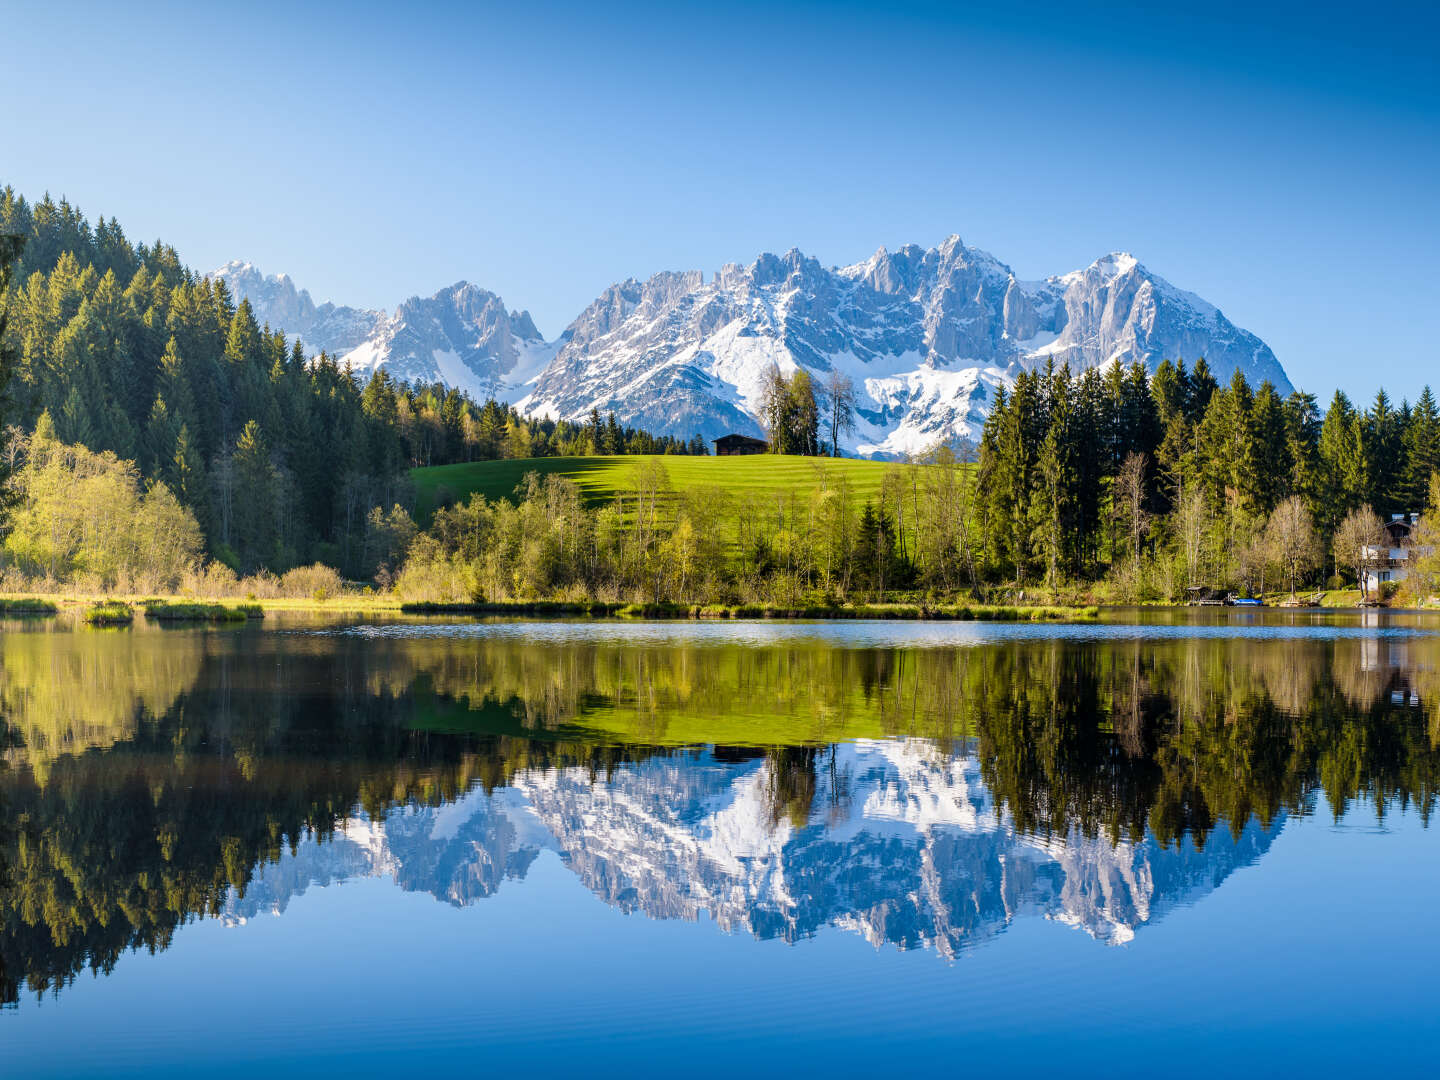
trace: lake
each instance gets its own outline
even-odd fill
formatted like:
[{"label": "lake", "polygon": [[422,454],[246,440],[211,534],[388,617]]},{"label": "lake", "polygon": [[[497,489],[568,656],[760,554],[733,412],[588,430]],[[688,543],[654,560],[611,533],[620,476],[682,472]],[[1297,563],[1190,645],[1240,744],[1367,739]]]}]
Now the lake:
[{"label": "lake", "polygon": [[399,1076],[432,1072],[706,1076],[992,1070],[1015,1074],[1211,1076],[1433,1069],[1440,1043],[1440,845],[1433,822],[1440,771],[1440,619],[1382,612],[1108,612],[1102,624],[500,622],[274,617],[252,627],[87,629],[65,618],[0,623],[0,1054],[9,1075]]}]

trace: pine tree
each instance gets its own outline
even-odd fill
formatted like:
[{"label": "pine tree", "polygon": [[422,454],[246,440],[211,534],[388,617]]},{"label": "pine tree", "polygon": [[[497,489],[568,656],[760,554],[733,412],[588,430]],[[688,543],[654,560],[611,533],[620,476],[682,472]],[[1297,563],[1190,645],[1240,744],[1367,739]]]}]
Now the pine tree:
[{"label": "pine tree", "polygon": [[1405,472],[1403,482],[1405,512],[1413,512],[1424,508],[1428,495],[1431,476],[1440,470],[1440,412],[1430,387],[1426,385],[1411,412],[1410,421],[1404,437]]},{"label": "pine tree", "polygon": [[1367,492],[1368,500],[1382,517],[1399,509],[1404,499],[1403,489],[1402,430],[1400,417],[1383,389],[1378,391],[1371,408],[1364,418],[1364,449],[1367,469],[1368,487]]},{"label": "pine tree", "polygon": [[1191,425],[1198,425],[1210,406],[1211,400],[1219,388],[1205,359],[1201,357],[1196,362],[1191,372],[1189,382],[1189,394],[1187,404],[1187,416]]},{"label": "pine tree", "polygon": [[237,552],[245,569],[252,569],[262,566],[274,551],[276,541],[275,516],[275,477],[269,451],[258,423],[251,419],[245,425],[237,442],[233,458],[235,481],[235,535]]},{"label": "pine tree", "polygon": [[203,529],[208,527],[208,504],[203,463],[191,437],[188,425],[181,422],[165,474],[167,482],[181,503],[192,510]]},{"label": "pine tree", "polygon": [[1286,400],[1284,405],[1286,438],[1291,471],[1288,487],[1290,492],[1302,496],[1313,514],[1318,513],[1317,502],[1320,496],[1321,472],[1319,445],[1321,430],[1321,420],[1315,396],[1295,390]]},{"label": "pine tree", "polygon": [[1341,391],[1337,390],[1325,414],[1319,437],[1320,494],[1317,500],[1317,518],[1324,533],[1331,533],[1351,510],[1357,509],[1365,500],[1366,482],[1363,450],[1356,439],[1357,415],[1348,397]]},{"label": "pine tree", "polygon": [[1284,409],[1275,387],[1267,380],[1255,396],[1249,413],[1242,468],[1237,475],[1243,504],[1253,514],[1267,517],[1283,498],[1291,494],[1290,485],[1293,469]]},{"label": "pine tree", "polygon": [[1047,587],[1055,588],[1060,583],[1062,570],[1074,564],[1075,483],[1073,414],[1068,366],[1057,370],[1047,365],[1046,394],[1046,432],[1038,452],[1035,471],[1035,489],[1031,502],[1031,544],[1044,560]]},{"label": "pine tree", "polygon": [[149,475],[159,475],[165,471],[173,454],[178,432],[178,424],[170,412],[163,395],[158,395],[153,403],[146,425],[141,462],[142,471]]},{"label": "pine tree", "polygon": [[68,443],[76,443],[93,448],[96,442],[95,431],[88,406],[78,386],[72,386],[58,413],[56,425],[58,435],[61,441]]}]

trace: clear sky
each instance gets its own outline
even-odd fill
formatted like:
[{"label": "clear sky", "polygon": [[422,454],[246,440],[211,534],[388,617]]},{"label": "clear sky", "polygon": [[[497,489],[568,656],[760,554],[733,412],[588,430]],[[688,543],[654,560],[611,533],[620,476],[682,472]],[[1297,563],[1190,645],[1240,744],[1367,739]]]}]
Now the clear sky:
[{"label": "clear sky", "polygon": [[1295,383],[1326,398],[1338,386],[1367,400],[1381,380],[1397,399],[1435,380],[1435,259],[1440,248],[1440,4],[1206,3],[1194,15],[1156,14],[1151,3],[654,4],[99,4],[7,3],[0,178],[33,198],[47,190],[119,219],[136,238],[163,237],[201,270],[238,257],[292,276],[318,300],[386,308],[464,278],[496,291],[553,336],[610,282],[663,269],[705,268],[795,246],[831,265],[861,260],[880,246],[933,245],[954,231],[1028,278],[1079,268],[1109,250],[1128,250],[1176,284],[1199,293],[1272,346]]}]

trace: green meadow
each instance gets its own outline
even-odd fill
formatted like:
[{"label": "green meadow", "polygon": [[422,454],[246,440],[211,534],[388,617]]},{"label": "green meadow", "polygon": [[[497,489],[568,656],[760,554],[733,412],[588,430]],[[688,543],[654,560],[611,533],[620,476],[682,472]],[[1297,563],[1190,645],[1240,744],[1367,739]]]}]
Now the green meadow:
[{"label": "green meadow", "polygon": [[492,460],[413,469],[410,474],[415,488],[417,521],[427,522],[439,506],[467,500],[473,492],[490,499],[512,499],[527,473],[558,474],[575,481],[588,503],[596,505],[634,488],[637,466],[644,462],[660,462],[667,471],[672,488],[678,493],[705,488],[717,489],[731,497],[735,509],[760,508],[792,496],[806,497],[820,485],[847,483],[856,507],[877,499],[888,462],[765,454],[750,456],[706,457],[633,455]]}]

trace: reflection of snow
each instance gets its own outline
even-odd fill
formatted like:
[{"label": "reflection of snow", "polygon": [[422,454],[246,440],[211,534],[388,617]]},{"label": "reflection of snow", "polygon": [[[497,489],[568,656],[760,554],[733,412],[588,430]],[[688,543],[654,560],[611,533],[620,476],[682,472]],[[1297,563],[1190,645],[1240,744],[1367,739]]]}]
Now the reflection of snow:
[{"label": "reflection of snow", "polygon": [[586,886],[608,903],[661,918],[696,919],[703,911],[725,929],[794,940],[830,925],[860,934],[876,944],[932,948],[946,957],[993,935],[1025,913],[1060,920],[1110,944],[1124,943],[1170,908],[1214,890],[1232,871],[1262,856],[1283,822],[1266,829],[1251,821],[1237,840],[1218,829],[1201,850],[1188,840],[1165,850],[1152,840],[1115,843],[1077,833],[1045,839],[1018,835],[994,805],[973,756],[946,754],[924,740],[862,740],[819,753],[809,816],[794,820],[792,803],[776,810],[777,767],[763,757],[726,761],[705,753],[652,758],[596,779],[587,768],[538,770],[517,776],[513,786],[488,795],[477,789],[439,808],[401,807],[374,821],[351,817],[330,841],[304,840],[297,852],[259,870],[243,899],[232,897],[225,913],[234,922],[263,910],[279,911],[308,886],[364,875],[390,875],[402,888],[429,892],[451,904],[468,904],[492,894],[507,877],[522,877],[540,850],[555,850]]}]

